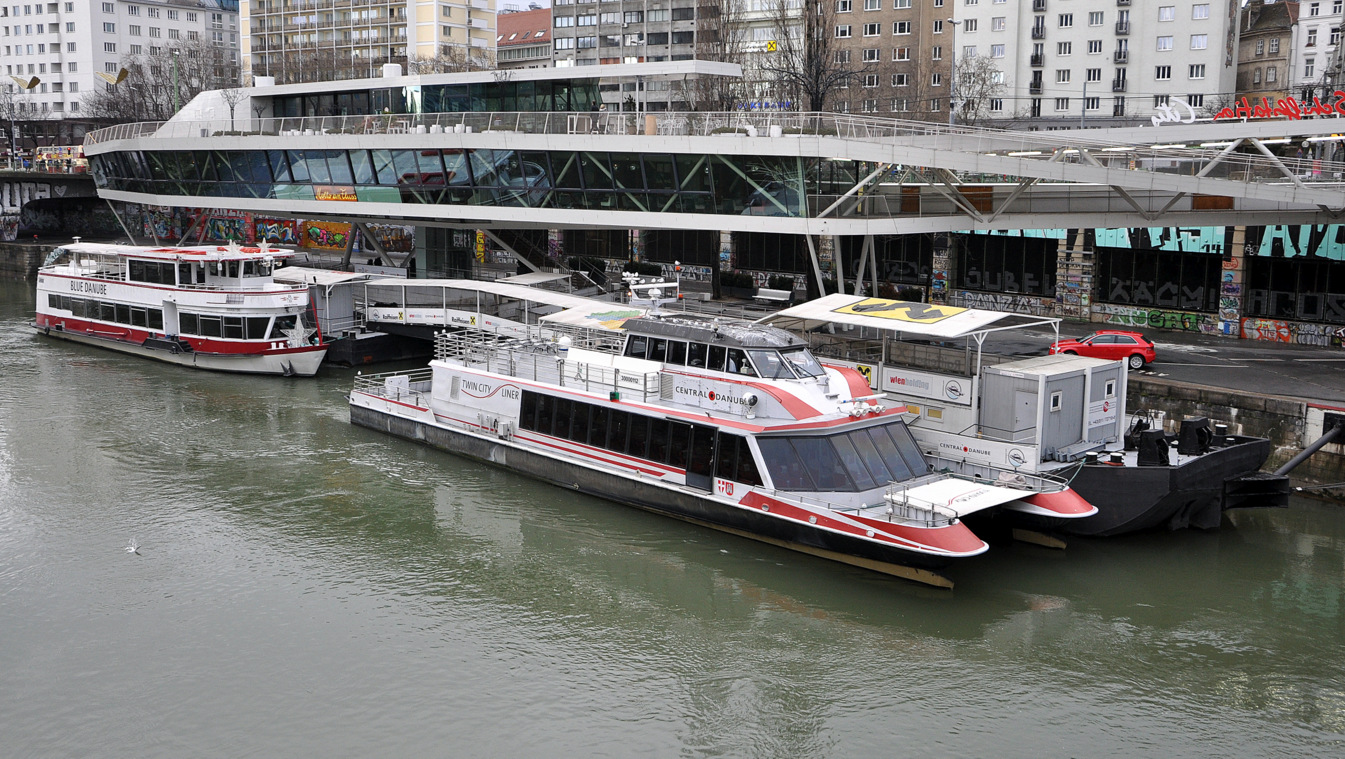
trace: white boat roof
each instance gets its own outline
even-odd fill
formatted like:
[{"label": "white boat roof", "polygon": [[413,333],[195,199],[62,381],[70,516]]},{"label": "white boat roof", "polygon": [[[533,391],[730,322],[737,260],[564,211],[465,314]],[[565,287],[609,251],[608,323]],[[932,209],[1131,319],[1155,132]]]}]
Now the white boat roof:
[{"label": "white boat roof", "polygon": [[304,284],[317,285],[325,287],[350,282],[380,279],[380,275],[297,266],[286,266],[273,271],[273,279],[278,282],[290,284]]},{"label": "white boat roof", "polygon": [[550,325],[562,325],[575,326],[588,329],[599,329],[615,331],[624,330],[625,320],[647,316],[648,308],[612,302],[591,302],[587,305],[567,309],[560,312],[540,317],[539,322]]},{"label": "white boat roof", "polygon": [[153,259],[168,261],[176,261],[184,259],[208,261],[257,260],[265,259],[286,258],[294,255],[293,251],[269,247],[265,242],[258,246],[218,245],[172,246],[140,246],[94,243],[74,243],[60,246],[58,250],[93,256],[97,255],[124,258]]},{"label": "white boat roof", "polygon": [[757,322],[797,331],[811,331],[831,325],[851,325],[939,339],[954,339],[995,331],[1047,324],[1058,324],[1060,318],[1027,316],[995,311],[867,297],[859,295],[831,294],[763,317]]},{"label": "white boat roof", "polygon": [[529,273],[515,275],[501,278],[498,281],[505,283],[527,286],[532,286],[554,281],[568,279],[570,274],[547,272],[527,272]]}]

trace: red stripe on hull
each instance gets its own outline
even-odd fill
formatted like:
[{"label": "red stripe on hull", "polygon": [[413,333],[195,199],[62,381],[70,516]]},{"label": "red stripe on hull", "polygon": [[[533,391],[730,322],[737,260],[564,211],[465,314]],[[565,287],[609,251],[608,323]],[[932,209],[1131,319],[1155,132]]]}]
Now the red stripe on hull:
[{"label": "red stripe on hull", "polygon": [[[816,517],[816,526],[856,535],[861,535],[928,553],[969,556],[984,552],[989,546],[960,522],[948,526],[924,528],[884,521],[852,514],[845,515],[846,519],[837,519],[752,491],[739,502],[743,505],[759,509],[766,506],[777,515],[805,522]],[[866,535],[869,531],[847,521],[855,520],[872,529],[873,536]]]},{"label": "red stripe on hull", "polygon": [[1068,488],[1060,492],[1054,493],[1037,493],[1019,500],[1036,507],[1051,512],[1057,516],[1069,518],[1080,518],[1090,516],[1097,513],[1098,509],[1073,490]]},{"label": "red stripe on hull", "polygon": [[[66,331],[139,346],[149,337],[165,338],[165,333],[121,325],[101,323],[77,318],[38,313],[35,322],[39,328],[61,329]],[[178,336],[188,342],[196,352],[206,354],[231,355],[282,355],[292,353],[303,353],[319,350],[326,350],[327,345],[309,345],[296,348],[270,348],[272,344],[283,343],[284,340],[220,340],[190,336]]]}]

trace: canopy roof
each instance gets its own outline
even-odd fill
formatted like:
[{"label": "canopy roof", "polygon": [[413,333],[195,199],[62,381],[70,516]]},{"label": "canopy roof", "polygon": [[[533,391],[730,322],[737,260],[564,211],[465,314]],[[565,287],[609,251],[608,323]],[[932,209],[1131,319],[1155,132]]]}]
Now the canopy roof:
[{"label": "canopy roof", "polygon": [[1059,325],[1059,318],[1030,316],[994,311],[868,297],[859,295],[832,294],[762,317],[758,322],[800,332],[811,331],[837,324],[897,332],[905,336],[917,336],[940,339],[953,339],[985,334],[989,332],[1040,325]]},{"label": "canopy roof", "polygon": [[55,253],[62,251],[89,256],[110,256],[122,258],[153,259],[166,261],[189,260],[212,261],[257,260],[265,259],[286,258],[295,255],[292,251],[270,247],[264,242],[257,246],[240,247],[235,242],[227,245],[166,246],[150,247],[95,243],[74,243],[61,246]]}]

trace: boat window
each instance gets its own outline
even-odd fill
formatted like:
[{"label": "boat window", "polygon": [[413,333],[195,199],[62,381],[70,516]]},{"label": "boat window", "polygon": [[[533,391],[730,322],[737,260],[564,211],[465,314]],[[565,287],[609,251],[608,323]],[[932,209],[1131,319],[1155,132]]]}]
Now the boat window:
[{"label": "boat window", "polygon": [[648,458],[648,448],[650,429],[650,422],[649,418],[639,414],[630,414],[629,425],[629,443],[627,451],[629,455],[641,458]]},{"label": "boat window", "polygon": [[687,469],[687,451],[690,439],[691,425],[680,422],[670,422],[671,431],[667,462],[670,466],[680,469]]},{"label": "boat window", "polygon": [[[886,483],[906,477],[894,477],[892,472],[885,463],[884,458],[874,443],[869,430],[858,430],[849,434],[850,440],[873,479],[880,483]],[[894,458],[901,462],[893,447]],[[904,471],[906,467],[902,464],[897,471]]]},{"label": "boat window", "polygon": [[902,421],[882,426],[890,435],[901,454],[902,458],[914,474],[925,474],[928,470],[928,465],[918,445],[906,425]]},{"label": "boat window", "polygon": [[760,377],[771,379],[793,379],[794,375],[777,351],[770,350],[747,351]]},{"label": "boat window", "polygon": [[841,461],[850,477],[858,489],[867,490],[876,487],[879,483],[872,476],[862,460],[850,438],[849,434],[833,436],[831,441],[840,457]]},{"label": "boat window", "polygon": [[714,460],[716,452],[715,442],[716,428],[700,425],[691,425],[692,434],[687,467],[688,473],[710,477],[714,472]]},{"label": "boat window", "polygon": [[183,334],[199,334],[198,330],[197,315],[192,313],[179,313],[179,332]]},{"label": "boat window", "polygon": [[781,354],[799,376],[823,376],[826,372],[806,348],[801,347],[781,351]]},{"label": "boat window", "polygon": [[531,426],[525,426],[525,429],[530,429],[550,435],[553,423],[554,399],[549,395],[533,393],[529,391],[524,391],[524,398],[535,397],[535,420],[529,415],[525,413],[524,420],[531,420]]},{"label": "boat window", "polygon": [[262,277],[269,276],[271,267],[269,263],[265,261],[246,261],[244,264],[243,273],[245,277]]},{"label": "boat window", "polygon": [[734,348],[728,350],[726,371],[747,376],[755,376],[755,372],[748,361],[746,352],[740,349]]},{"label": "boat window", "polygon": [[[590,445],[602,448],[608,448],[608,434],[610,430],[610,420],[611,412],[607,407],[590,405],[591,413],[590,436],[586,442]],[[576,439],[580,442],[586,441]]]},{"label": "boat window", "polygon": [[668,463],[668,446],[670,434],[670,421],[662,418],[650,418],[649,423],[649,446],[648,459],[655,462],[662,463]]},{"label": "boat window", "polygon": [[627,452],[627,437],[629,426],[629,419],[631,415],[627,412],[619,410],[611,410],[609,414],[609,428],[607,444],[608,449],[623,454]]},{"label": "boat window", "polygon": [[148,310],[148,327],[153,330],[163,330],[163,313],[162,309],[152,308]]},{"label": "boat window", "polygon": [[116,304],[116,317],[115,321],[121,324],[130,324],[130,306],[127,304]]},{"label": "boat window", "polygon": [[781,490],[816,490],[806,470],[790,442],[787,438],[758,438],[758,446],[771,477],[774,488]]},{"label": "boat window", "polygon": [[244,335],[243,321],[243,317],[223,317],[223,335],[225,338],[238,339],[243,339]]},{"label": "boat window", "polygon": [[567,439],[569,438],[574,403],[570,399],[564,398],[557,398],[555,402],[555,422],[552,434],[556,437]]},{"label": "boat window", "polygon": [[546,397],[530,391],[523,390],[520,406],[519,428],[523,430],[537,430],[536,420],[539,398]]},{"label": "boat window", "polygon": [[727,350],[726,346],[710,345],[706,364],[706,368],[717,371],[724,371],[724,366]]},{"label": "boat window", "polygon": [[914,474],[906,463],[900,451],[886,430],[882,427],[875,427],[861,431],[866,433],[881,457],[891,476],[891,481],[902,481],[910,478]]},{"label": "boat window", "polygon": [[654,361],[665,362],[667,353],[667,340],[660,338],[649,338],[649,344],[648,359]]},{"label": "boat window", "polygon": [[694,367],[705,367],[706,365],[708,346],[704,344],[696,343],[688,344],[687,365]]},{"label": "boat window", "polygon": [[226,262],[226,276],[230,278],[239,278],[239,262],[235,260]]},{"label": "boat window", "polygon": [[736,481],[752,485],[763,485],[762,480],[750,447],[747,438],[740,436],[735,436],[737,440],[736,444],[738,449],[737,460],[737,467],[735,477]]},{"label": "boat window", "polygon": [[104,302],[100,302],[100,309],[99,318],[104,321],[112,322],[116,322],[116,307],[114,303]]},{"label": "boat window", "polygon": [[295,328],[297,321],[297,316],[293,315],[276,316],[270,334],[270,339],[282,339],[288,337],[288,331]]},{"label": "boat window", "polygon": [[631,336],[627,343],[626,348],[625,355],[632,357],[645,358],[647,351],[647,338],[644,336]]},{"label": "boat window", "polygon": [[48,293],[48,309],[61,309],[60,303],[62,296],[52,293]]},{"label": "boat window", "polygon": [[128,270],[129,280],[154,284],[174,284],[174,264],[168,262],[148,261],[131,259],[129,263]]},{"label": "boat window", "polygon": [[569,439],[577,442],[586,443],[588,439],[591,407],[586,403],[575,401],[573,405],[573,414],[571,419]]},{"label": "boat window", "polygon": [[200,335],[208,337],[222,337],[222,328],[221,317],[217,316],[205,316],[203,315],[198,318],[199,323]]},{"label": "boat window", "polygon": [[148,326],[147,309],[142,307],[133,307],[130,311],[131,320],[130,325],[143,328]]},{"label": "boat window", "polygon": [[245,323],[246,327],[246,338],[252,340],[263,340],[267,337],[270,320],[270,317],[246,317]]},{"label": "boat window", "polygon": [[738,452],[737,440],[741,437],[721,432],[718,439],[718,449],[715,464],[715,477],[726,480],[735,480]]},{"label": "boat window", "polygon": [[680,341],[668,340],[668,351],[666,361],[669,364],[682,365],[686,364],[686,350],[687,346],[685,342]]},{"label": "boat window", "polygon": [[192,284],[192,267],[190,263],[178,263],[178,283],[181,285],[187,285]]},{"label": "boat window", "polygon": [[823,491],[852,491],[854,487],[835,448],[829,439],[818,437],[797,437],[792,440],[794,447],[818,490]]}]

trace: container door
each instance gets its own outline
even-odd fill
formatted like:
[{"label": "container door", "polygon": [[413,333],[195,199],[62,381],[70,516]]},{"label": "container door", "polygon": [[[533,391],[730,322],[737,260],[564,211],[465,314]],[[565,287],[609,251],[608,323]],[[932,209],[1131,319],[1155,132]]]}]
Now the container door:
[{"label": "container door", "polygon": [[1026,441],[1031,440],[1035,437],[1037,422],[1036,394],[1032,392],[1020,391],[1014,391],[1014,425],[1011,433],[1013,441]]}]

